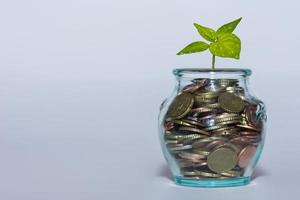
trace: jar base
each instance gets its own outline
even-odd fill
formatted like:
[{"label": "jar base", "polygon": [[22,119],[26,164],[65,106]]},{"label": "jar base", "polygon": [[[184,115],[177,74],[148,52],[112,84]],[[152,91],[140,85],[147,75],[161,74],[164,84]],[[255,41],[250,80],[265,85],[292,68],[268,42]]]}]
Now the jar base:
[{"label": "jar base", "polygon": [[225,179],[191,179],[177,176],[173,178],[175,179],[174,180],[177,185],[195,187],[204,187],[209,188],[222,187],[226,187],[241,186],[246,185],[250,182],[251,178],[250,176],[248,177],[231,178]]}]

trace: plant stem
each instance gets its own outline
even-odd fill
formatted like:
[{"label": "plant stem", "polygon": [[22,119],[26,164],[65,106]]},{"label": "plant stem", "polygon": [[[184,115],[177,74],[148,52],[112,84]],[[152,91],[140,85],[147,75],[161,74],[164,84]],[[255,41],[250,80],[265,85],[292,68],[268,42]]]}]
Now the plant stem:
[{"label": "plant stem", "polygon": [[213,55],[212,58],[212,70],[215,70],[215,55]]}]

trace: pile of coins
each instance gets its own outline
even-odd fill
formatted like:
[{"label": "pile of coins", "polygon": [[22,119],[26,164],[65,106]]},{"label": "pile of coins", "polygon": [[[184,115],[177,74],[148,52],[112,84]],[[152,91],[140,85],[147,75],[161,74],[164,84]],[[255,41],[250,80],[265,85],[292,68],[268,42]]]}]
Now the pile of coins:
[{"label": "pile of coins", "polygon": [[195,179],[204,178],[216,178],[221,179],[226,178],[243,176],[244,171],[249,165],[255,156],[257,148],[261,141],[262,137],[262,133],[263,121],[257,117],[258,104],[246,98],[244,90],[236,79],[195,79],[191,84],[186,86],[177,95],[169,107],[164,122],[165,133],[164,140],[168,150],[172,154],[180,168],[182,176]]}]

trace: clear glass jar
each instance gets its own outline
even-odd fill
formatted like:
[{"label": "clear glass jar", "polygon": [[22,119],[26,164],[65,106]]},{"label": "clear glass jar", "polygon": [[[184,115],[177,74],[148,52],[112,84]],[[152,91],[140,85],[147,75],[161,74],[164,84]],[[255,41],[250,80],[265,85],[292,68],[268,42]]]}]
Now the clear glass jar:
[{"label": "clear glass jar", "polygon": [[161,145],[165,158],[174,177],[175,182],[180,185],[204,187],[220,187],[244,185],[249,183],[254,168],[261,154],[264,145],[266,121],[266,112],[265,105],[250,92],[248,79],[251,74],[251,70],[247,69],[176,69],[172,71],[176,78],[176,84],[175,89],[170,97],[163,102],[160,108],[159,121],[159,134]]}]

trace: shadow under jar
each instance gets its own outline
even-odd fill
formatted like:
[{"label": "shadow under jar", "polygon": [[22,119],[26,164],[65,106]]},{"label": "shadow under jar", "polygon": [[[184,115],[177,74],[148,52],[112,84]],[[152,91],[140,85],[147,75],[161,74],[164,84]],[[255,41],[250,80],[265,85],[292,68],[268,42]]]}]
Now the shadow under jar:
[{"label": "shadow under jar", "polygon": [[175,182],[180,185],[204,187],[220,187],[244,185],[249,183],[254,168],[261,154],[264,143],[266,122],[266,113],[265,106],[262,101],[258,100],[249,90],[249,86],[248,79],[251,74],[251,70],[247,69],[175,69],[173,72],[177,80],[175,89],[170,98],[166,99],[161,105],[159,119],[159,134],[162,150],[174,177]]}]

